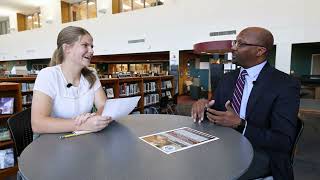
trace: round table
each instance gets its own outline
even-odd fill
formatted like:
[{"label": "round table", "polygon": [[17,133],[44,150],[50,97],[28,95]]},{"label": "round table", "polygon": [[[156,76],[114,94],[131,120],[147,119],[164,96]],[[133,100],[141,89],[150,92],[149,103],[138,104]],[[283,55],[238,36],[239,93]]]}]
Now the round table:
[{"label": "round table", "polygon": [[[193,180],[198,179],[205,180],[214,179],[221,180],[234,179],[240,176],[248,169],[253,157],[253,150],[251,144],[244,136],[232,129],[218,126],[211,123],[205,122],[200,124],[194,123],[191,117],[170,115],[149,115],[131,115],[124,118],[119,121],[114,121],[106,128],[100,132],[83,135],[65,139],[59,139],[60,134],[48,134],[42,135],[31,143],[22,153],[19,159],[19,169],[22,175],[25,179],[36,180],[67,179],[100,180],[104,179],[113,180]],[[175,129],[183,127],[187,127],[216,136],[220,139],[184,150],[170,154],[166,154],[139,139],[139,137],[152,134]]]}]

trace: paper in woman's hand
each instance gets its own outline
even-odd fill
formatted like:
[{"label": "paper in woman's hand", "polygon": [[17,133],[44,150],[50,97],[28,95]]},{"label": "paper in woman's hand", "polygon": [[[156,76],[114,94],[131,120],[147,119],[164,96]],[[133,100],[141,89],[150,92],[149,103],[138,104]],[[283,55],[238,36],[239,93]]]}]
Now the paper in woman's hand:
[{"label": "paper in woman's hand", "polygon": [[107,100],[104,106],[104,109],[102,113],[102,116],[108,116],[112,118],[112,120],[118,120],[123,117],[127,116],[130,112],[132,112],[137,105],[139,100],[142,97],[140,96],[137,96],[133,97],[123,98],[109,99]]}]

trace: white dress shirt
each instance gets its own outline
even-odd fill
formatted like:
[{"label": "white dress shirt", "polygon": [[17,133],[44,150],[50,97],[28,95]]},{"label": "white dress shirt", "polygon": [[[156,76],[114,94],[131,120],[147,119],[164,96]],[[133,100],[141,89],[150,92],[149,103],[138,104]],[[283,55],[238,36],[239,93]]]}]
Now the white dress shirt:
[{"label": "white dress shirt", "polygon": [[[245,76],[245,83],[242,97],[240,109],[240,118],[242,119],[246,119],[246,110],[249,97],[252,89],[256,80],[262,69],[265,65],[267,62],[268,61],[264,61],[264,62],[252,67],[245,69],[241,67],[239,75],[240,75],[243,70],[246,70],[248,74],[248,75]],[[243,131],[243,135],[245,133],[247,125],[247,122]]]}]

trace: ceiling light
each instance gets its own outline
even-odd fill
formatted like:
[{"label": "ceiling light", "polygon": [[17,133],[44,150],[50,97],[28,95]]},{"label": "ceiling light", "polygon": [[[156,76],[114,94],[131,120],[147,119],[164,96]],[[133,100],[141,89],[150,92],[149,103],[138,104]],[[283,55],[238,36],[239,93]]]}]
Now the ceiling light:
[{"label": "ceiling light", "polygon": [[32,16],[28,15],[30,16],[27,16],[28,19],[32,19]]},{"label": "ceiling light", "polygon": [[95,5],[95,2],[94,1],[90,1],[89,0],[88,5]]}]

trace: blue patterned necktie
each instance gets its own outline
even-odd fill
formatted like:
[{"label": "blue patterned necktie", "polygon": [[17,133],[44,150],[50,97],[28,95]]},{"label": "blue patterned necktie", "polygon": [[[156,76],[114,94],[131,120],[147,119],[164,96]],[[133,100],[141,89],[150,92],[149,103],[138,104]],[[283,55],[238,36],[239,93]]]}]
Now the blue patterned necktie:
[{"label": "blue patterned necktie", "polygon": [[245,76],[248,75],[247,71],[245,70],[243,70],[237,80],[235,89],[233,95],[231,104],[233,108],[238,115],[240,115],[241,100],[242,100],[243,91],[245,83]]}]

